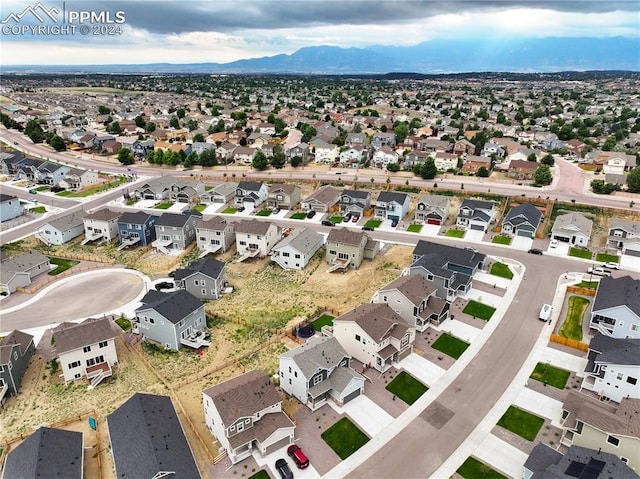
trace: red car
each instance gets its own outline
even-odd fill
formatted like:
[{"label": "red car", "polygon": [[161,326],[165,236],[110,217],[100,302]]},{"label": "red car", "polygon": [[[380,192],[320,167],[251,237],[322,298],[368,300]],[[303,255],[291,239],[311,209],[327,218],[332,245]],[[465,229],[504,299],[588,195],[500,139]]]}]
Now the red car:
[{"label": "red car", "polygon": [[293,459],[299,469],[303,469],[309,466],[309,461],[303,452],[301,448],[294,444],[288,447],[287,452],[289,456]]},{"label": "red car", "polygon": [[353,215],[351,219],[351,221],[355,223],[358,222],[359,218],[360,218],[359,215]]}]

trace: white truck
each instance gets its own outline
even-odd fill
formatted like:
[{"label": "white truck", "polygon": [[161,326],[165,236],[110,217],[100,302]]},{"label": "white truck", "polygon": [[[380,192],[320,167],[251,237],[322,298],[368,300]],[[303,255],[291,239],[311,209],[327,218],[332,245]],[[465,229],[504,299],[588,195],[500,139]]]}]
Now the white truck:
[{"label": "white truck", "polygon": [[543,304],[539,314],[539,319],[543,321],[547,321],[550,319],[551,315],[552,308],[551,305],[547,304]]}]

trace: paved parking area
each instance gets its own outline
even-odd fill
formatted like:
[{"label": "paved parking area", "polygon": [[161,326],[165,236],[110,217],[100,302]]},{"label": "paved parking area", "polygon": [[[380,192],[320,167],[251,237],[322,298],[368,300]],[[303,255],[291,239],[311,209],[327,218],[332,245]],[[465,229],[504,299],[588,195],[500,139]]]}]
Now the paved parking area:
[{"label": "paved parking area", "polygon": [[543,352],[539,362],[547,363],[560,368],[578,373],[578,375],[582,375],[587,364],[587,360],[585,356],[580,356],[572,354],[550,347],[546,347]]},{"label": "paved parking area", "polygon": [[275,468],[275,461],[281,458],[286,460],[296,479],[317,479],[321,476],[316,470],[310,459],[310,465],[304,469],[298,469],[294,462],[287,454],[287,446],[286,446],[264,457],[263,457],[257,452],[253,454],[254,459],[260,468],[268,468],[273,478],[280,478],[280,475]]},{"label": "paved parking area", "polygon": [[422,235],[434,237],[438,236],[442,227],[441,225],[434,225],[424,224],[421,229],[419,234]]},{"label": "paved parking area", "polygon": [[640,271],[640,257],[633,256],[629,255],[621,255],[620,260],[620,266],[626,269],[630,269],[636,271]]},{"label": "paved parking area", "polygon": [[463,241],[469,243],[480,243],[482,242],[485,235],[484,231],[472,230],[467,230],[464,236]]},{"label": "paved parking area", "polygon": [[415,353],[413,353],[402,360],[399,364],[400,367],[406,371],[412,376],[428,386],[435,384],[447,370],[430,361]]},{"label": "paved parking area", "polygon": [[329,404],[339,414],[346,414],[352,419],[361,430],[371,437],[373,437],[380,432],[395,419],[383,409],[365,395],[361,395],[341,407],[331,401]]},{"label": "paved parking area", "polygon": [[520,392],[515,400],[514,404],[519,407],[532,413],[546,418],[552,421],[553,426],[560,427],[560,421],[562,413],[562,401],[557,400],[541,393],[525,387]]},{"label": "paved parking area", "polygon": [[440,331],[445,331],[469,343],[472,343],[480,333],[481,329],[476,328],[466,323],[454,319],[450,319],[445,321],[436,329]]},{"label": "paved parking area", "polygon": [[532,248],[534,240],[533,239],[520,236],[514,236],[512,242],[511,247],[518,250],[527,251]]},{"label": "paved parking area", "polygon": [[488,434],[479,446],[474,450],[473,455],[483,462],[491,465],[491,467],[505,473],[510,477],[522,477],[522,466],[528,457],[527,453],[521,451],[517,448],[492,434]]},{"label": "paved parking area", "polygon": [[556,247],[549,246],[546,251],[546,254],[564,257],[568,256],[569,250],[571,246],[568,242],[561,242],[559,241]]}]

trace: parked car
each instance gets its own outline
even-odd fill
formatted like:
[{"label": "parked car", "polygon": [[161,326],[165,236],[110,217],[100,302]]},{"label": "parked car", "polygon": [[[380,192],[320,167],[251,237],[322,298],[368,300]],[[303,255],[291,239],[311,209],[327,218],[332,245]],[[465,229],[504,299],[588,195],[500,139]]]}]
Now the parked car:
[{"label": "parked car", "polygon": [[243,212],[245,209],[245,207],[243,206],[241,206],[237,208],[238,213],[239,212]]},{"label": "parked car", "polygon": [[287,450],[287,454],[293,459],[299,469],[303,469],[309,466],[309,461],[308,459],[299,446],[294,444],[289,446]]},{"label": "parked car", "polygon": [[557,247],[559,243],[557,239],[552,239],[550,242],[550,248],[555,248]]},{"label": "parked car", "polygon": [[602,265],[603,268],[609,268],[617,270],[620,268],[618,263],[614,262],[607,262]]},{"label": "parked car", "polygon": [[530,254],[543,255],[543,251],[541,249],[535,248],[531,248],[533,249],[529,249],[528,252]]},{"label": "parked car", "polygon": [[351,220],[353,223],[357,223],[357,222],[360,218],[360,216],[356,214],[352,216]]},{"label": "parked car", "polygon": [[156,284],[155,287],[156,290],[159,291],[166,289],[170,289],[174,288],[174,284],[171,282],[167,281],[163,281]]},{"label": "parked car", "polygon": [[329,226],[331,227],[335,226],[335,225],[332,221],[328,220],[324,220],[320,223],[325,226]]},{"label": "parked car", "polygon": [[587,273],[600,276],[609,276],[611,275],[611,271],[603,268],[595,267],[590,267],[587,269]]},{"label": "parked car", "polygon": [[278,214],[280,211],[280,209],[278,208],[273,208],[272,210],[272,214]]},{"label": "parked car", "polygon": [[281,459],[276,460],[275,465],[276,469],[280,475],[282,479],[293,479],[293,474],[288,464],[285,459],[279,458]]},{"label": "parked car", "polygon": [[391,224],[391,227],[395,228],[398,225],[399,221],[398,219],[394,219]]},{"label": "parked car", "polygon": [[370,226],[364,226],[363,225],[362,230],[369,231],[374,231],[375,228]]},{"label": "parked car", "polygon": [[552,308],[552,306],[548,304],[543,304],[543,305],[539,314],[539,319],[543,321],[546,321],[550,319]]},{"label": "parked car", "polygon": [[307,214],[307,218],[311,219],[312,218],[316,215],[316,211],[314,210],[310,210]]},{"label": "parked car", "polygon": [[467,247],[463,248],[466,250],[474,253],[478,253],[479,251],[476,249],[472,247],[467,246]]},{"label": "parked car", "polygon": [[351,219],[352,215],[351,213],[347,213],[343,218],[344,223],[345,222],[349,222]]},{"label": "parked car", "polygon": [[37,194],[38,192],[34,189],[30,189],[27,191],[31,194]]}]

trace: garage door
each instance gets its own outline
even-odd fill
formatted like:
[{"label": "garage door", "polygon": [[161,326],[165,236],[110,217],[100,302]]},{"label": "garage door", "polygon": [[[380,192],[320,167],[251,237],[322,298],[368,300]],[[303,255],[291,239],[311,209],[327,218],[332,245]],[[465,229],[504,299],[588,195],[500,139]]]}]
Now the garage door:
[{"label": "garage door", "polygon": [[428,219],[427,220],[427,224],[432,225],[441,225],[441,220],[437,219],[430,218]]},{"label": "garage door", "polygon": [[225,203],[225,202],[224,198],[218,197],[214,197],[213,202],[216,203]]},{"label": "garage door", "polygon": [[399,221],[399,216],[395,215],[390,215],[386,218],[392,221],[396,221],[395,220]]},{"label": "garage door", "polygon": [[348,403],[350,401],[360,395],[360,389],[358,389],[347,395],[344,399],[344,404]]},{"label": "garage door", "polygon": [[632,249],[626,249],[624,252],[625,255],[636,257],[640,257],[640,251],[630,250]]},{"label": "garage door", "polygon": [[266,448],[266,454],[264,455],[267,455],[278,450],[279,449],[289,445],[290,441],[289,440],[289,436],[288,436],[271,445]]},{"label": "garage door", "polygon": [[471,224],[470,227],[471,231],[472,230],[484,231],[484,227],[483,225],[475,224]]},{"label": "garage door", "polygon": [[517,236],[532,238],[532,236],[533,236],[531,232],[527,230],[517,230],[516,232]]}]

